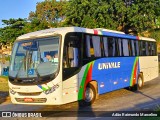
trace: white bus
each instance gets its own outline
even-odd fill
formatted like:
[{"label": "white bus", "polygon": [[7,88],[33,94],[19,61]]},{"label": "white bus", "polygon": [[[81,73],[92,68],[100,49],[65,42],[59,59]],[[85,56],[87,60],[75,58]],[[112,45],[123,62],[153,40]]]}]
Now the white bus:
[{"label": "white bus", "polygon": [[9,91],[12,103],[17,104],[29,104],[52,105],[57,105],[64,104],[75,101],[82,101],[86,105],[91,105],[99,95],[122,88],[129,87],[139,89],[143,86],[145,81],[148,81],[158,77],[158,57],[156,51],[156,41],[153,39],[134,36],[111,30],[103,29],[90,29],[78,27],[64,27],[60,28],[55,28],[29,33],[18,37],[14,44],[11,57],[11,61],[9,71]]}]

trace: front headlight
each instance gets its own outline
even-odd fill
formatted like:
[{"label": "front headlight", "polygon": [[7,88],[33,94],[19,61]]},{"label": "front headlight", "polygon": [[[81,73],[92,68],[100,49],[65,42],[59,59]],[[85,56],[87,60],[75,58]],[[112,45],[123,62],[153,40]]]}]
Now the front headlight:
[{"label": "front headlight", "polygon": [[50,92],[50,90],[47,90],[43,92],[46,94],[47,96]]}]

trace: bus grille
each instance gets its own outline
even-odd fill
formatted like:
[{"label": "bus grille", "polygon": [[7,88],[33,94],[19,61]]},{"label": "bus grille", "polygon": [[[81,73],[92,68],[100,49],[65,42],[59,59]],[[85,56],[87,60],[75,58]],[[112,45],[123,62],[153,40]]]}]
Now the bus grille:
[{"label": "bus grille", "polygon": [[48,100],[45,98],[32,98],[33,101],[25,101],[24,98],[15,98],[17,102],[24,103],[44,103]]},{"label": "bus grille", "polygon": [[37,96],[41,94],[41,92],[35,92],[29,93],[19,92],[17,93],[21,96]]}]

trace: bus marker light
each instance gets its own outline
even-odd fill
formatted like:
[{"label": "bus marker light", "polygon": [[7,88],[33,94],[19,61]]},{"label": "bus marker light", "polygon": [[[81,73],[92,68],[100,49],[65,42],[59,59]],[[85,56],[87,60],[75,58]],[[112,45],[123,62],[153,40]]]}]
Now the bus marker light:
[{"label": "bus marker light", "polygon": [[126,82],[129,81],[125,79],[124,81]]},{"label": "bus marker light", "polygon": [[104,83],[102,81],[100,87],[104,87]]},{"label": "bus marker light", "polygon": [[78,90],[75,90],[74,93],[78,92]]},{"label": "bus marker light", "polygon": [[10,89],[10,93],[14,95],[16,92],[14,90]]},{"label": "bus marker light", "polygon": [[118,84],[118,82],[114,82],[114,86],[116,84]]}]

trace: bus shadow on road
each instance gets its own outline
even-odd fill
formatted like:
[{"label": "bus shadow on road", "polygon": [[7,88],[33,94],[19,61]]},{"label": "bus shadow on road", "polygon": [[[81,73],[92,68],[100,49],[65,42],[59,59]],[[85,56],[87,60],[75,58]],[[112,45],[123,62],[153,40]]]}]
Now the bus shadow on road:
[{"label": "bus shadow on road", "polygon": [[143,96],[144,96],[149,99],[148,101],[140,104],[135,105],[134,109],[135,107],[135,110],[139,110],[142,111],[140,110],[145,111],[156,111],[157,107],[159,110],[160,106],[160,97],[158,98],[154,98],[151,96],[144,93],[140,91],[135,92]]},{"label": "bus shadow on road", "polygon": [[7,99],[7,98],[9,95],[9,93],[8,92],[0,91],[0,104],[4,103]]},{"label": "bus shadow on road", "polygon": [[76,118],[83,117],[96,117],[95,113],[92,108],[92,106],[82,106],[80,102],[79,104],[79,100],[78,102],[74,102],[63,105],[51,106],[45,106],[45,108],[40,110],[42,111],[40,112],[42,112],[44,116],[51,117],[78,117]]},{"label": "bus shadow on road", "polygon": [[142,95],[152,100],[156,100],[156,99],[148,95],[143,93],[144,92],[138,91],[134,92]]},{"label": "bus shadow on road", "polygon": [[80,117],[96,117],[96,115],[92,107],[92,105],[88,106],[83,105],[81,101],[78,101],[78,106],[77,115],[78,119]]}]

